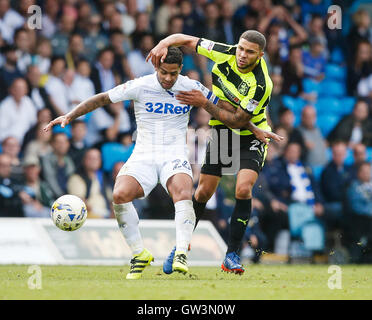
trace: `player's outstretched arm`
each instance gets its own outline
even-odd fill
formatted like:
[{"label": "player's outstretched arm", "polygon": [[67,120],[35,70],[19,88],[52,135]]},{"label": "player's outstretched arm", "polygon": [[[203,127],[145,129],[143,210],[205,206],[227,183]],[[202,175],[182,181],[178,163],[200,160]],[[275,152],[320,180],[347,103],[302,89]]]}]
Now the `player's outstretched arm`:
[{"label": "player's outstretched arm", "polygon": [[190,48],[195,49],[200,38],[183,34],[178,34],[174,34],[167,37],[162,40],[151,50],[146,59],[146,61],[152,60],[151,61],[155,68],[158,68],[161,62],[163,62],[166,56],[168,51],[168,47],[173,46],[185,46]]},{"label": "player's outstretched arm", "polygon": [[210,101],[198,90],[193,90],[186,92],[181,92],[175,97],[182,103],[204,108],[209,113],[215,118],[219,120],[232,129],[237,129],[246,128],[252,132],[256,137],[256,138],[267,145],[267,139],[272,139],[279,142],[284,138],[270,131],[263,130],[254,125],[251,121],[252,116],[240,108],[236,108],[226,101],[219,100],[217,104],[214,104]]},{"label": "player's outstretched arm", "polygon": [[107,104],[112,103],[107,92],[103,92],[105,93],[100,93],[95,95],[88,99],[82,102],[78,105],[72,110],[66,114],[59,117],[49,122],[49,124],[42,130],[46,131],[50,130],[54,126],[60,124],[63,129],[67,125],[72,121],[79,117],[88,113],[98,108]]}]

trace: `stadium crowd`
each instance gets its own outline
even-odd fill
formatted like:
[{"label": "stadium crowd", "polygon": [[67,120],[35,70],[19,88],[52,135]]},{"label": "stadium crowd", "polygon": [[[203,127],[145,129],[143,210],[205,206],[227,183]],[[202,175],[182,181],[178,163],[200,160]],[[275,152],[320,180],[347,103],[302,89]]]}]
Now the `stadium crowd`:
[{"label": "stadium crowd", "polygon": [[[165,36],[176,33],[184,33],[228,44],[237,44],[241,32],[255,28],[267,37],[265,56],[274,86],[269,112],[273,130],[286,138],[282,144],[270,143],[267,160],[254,191],[253,212],[246,233],[247,246],[241,252],[248,254],[250,247],[253,261],[258,262],[263,250],[295,256],[326,252],[330,234],[344,245],[352,262],[371,262],[369,253],[372,243],[372,39],[371,10],[363,9],[363,1],[297,0],[274,1],[250,0],[229,1],[225,0],[123,0],[119,1],[101,0],[22,0],[18,1],[0,0],[0,217],[48,217],[51,203],[65,193],[75,194],[86,201],[90,218],[112,218],[112,188],[117,172],[129,157],[134,147],[132,136],[136,128],[133,105],[127,102],[108,105],[78,119],[66,128],[55,128],[51,134],[41,130],[50,120],[69,111],[80,102],[97,93],[106,91],[123,82],[154,72],[154,67],[145,58],[154,45]],[[193,165],[194,180],[196,185],[207,140],[209,114],[201,108],[191,111],[188,139]],[[216,193],[208,203],[206,216],[226,239],[226,228],[231,212],[234,186],[231,177],[224,177]],[[142,218],[173,219],[173,204],[164,190],[159,186],[145,199],[136,200],[134,204]],[[211,61],[183,48],[184,58],[183,73],[211,88]],[[343,29],[328,28],[328,7],[333,4],[341,5],[343,15]],[[41,29],[30,29],[28,8],[32,5],[41,5]]]}]

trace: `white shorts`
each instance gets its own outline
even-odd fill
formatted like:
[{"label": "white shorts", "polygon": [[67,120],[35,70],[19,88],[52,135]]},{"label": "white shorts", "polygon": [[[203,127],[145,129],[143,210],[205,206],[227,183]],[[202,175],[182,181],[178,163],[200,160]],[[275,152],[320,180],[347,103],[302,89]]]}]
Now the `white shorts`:
[{"label": "white shorts", "polygon": [[120,170],[117,176],[127,175],[135,178],[139,183],[143,189],[145,198],[156,186],[160,182],[164,189],[168,192],[166,184],[169,178],[178,173],[184,173],[188,175],[193,179],[192,170],[189,162],[186,156],[168,155],[162,156],[162,160],[158,161],[147,161],[142,158],[144,157],[138,157],[133,153],[129,159]]}]

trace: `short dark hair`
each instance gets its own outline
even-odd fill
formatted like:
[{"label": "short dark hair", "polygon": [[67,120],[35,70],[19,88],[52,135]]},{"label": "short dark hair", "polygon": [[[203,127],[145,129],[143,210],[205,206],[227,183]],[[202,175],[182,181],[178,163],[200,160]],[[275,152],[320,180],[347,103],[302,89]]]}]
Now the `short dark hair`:
[{"label": "short dark hair", "polygon": [[163,62],[163,63],[172,64],[178,64],[180,67],[182,64],[183,60],[183,56],[182,52],[179,48],[175,47],[170,47],[169,46],[167,55]]},{"label": "short dark hair", "polygon": [[251,42],[255,43],[259,45],[260,50],[264,50],[266,46],[266,40],[265,36],[261,33],[255,30],[248,30],[246,31],[239,37]]}]

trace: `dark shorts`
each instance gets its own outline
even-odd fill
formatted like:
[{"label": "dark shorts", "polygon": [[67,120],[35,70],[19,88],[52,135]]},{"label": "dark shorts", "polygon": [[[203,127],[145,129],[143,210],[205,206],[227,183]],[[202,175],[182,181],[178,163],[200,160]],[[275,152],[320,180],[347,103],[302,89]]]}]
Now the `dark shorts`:
[{"label": "dark shorts", "polygon": [[201,173],[217,176],[236,174],[240,169],[250,169],[256,171],[258,175],[263,167],[267,151],[267,146],[256,138],[254,135],[242,136],[236,134],[226,127],[224,126],[214,126],[212,130],[211,138],[208,144],[204,161],[201,169]]}]

